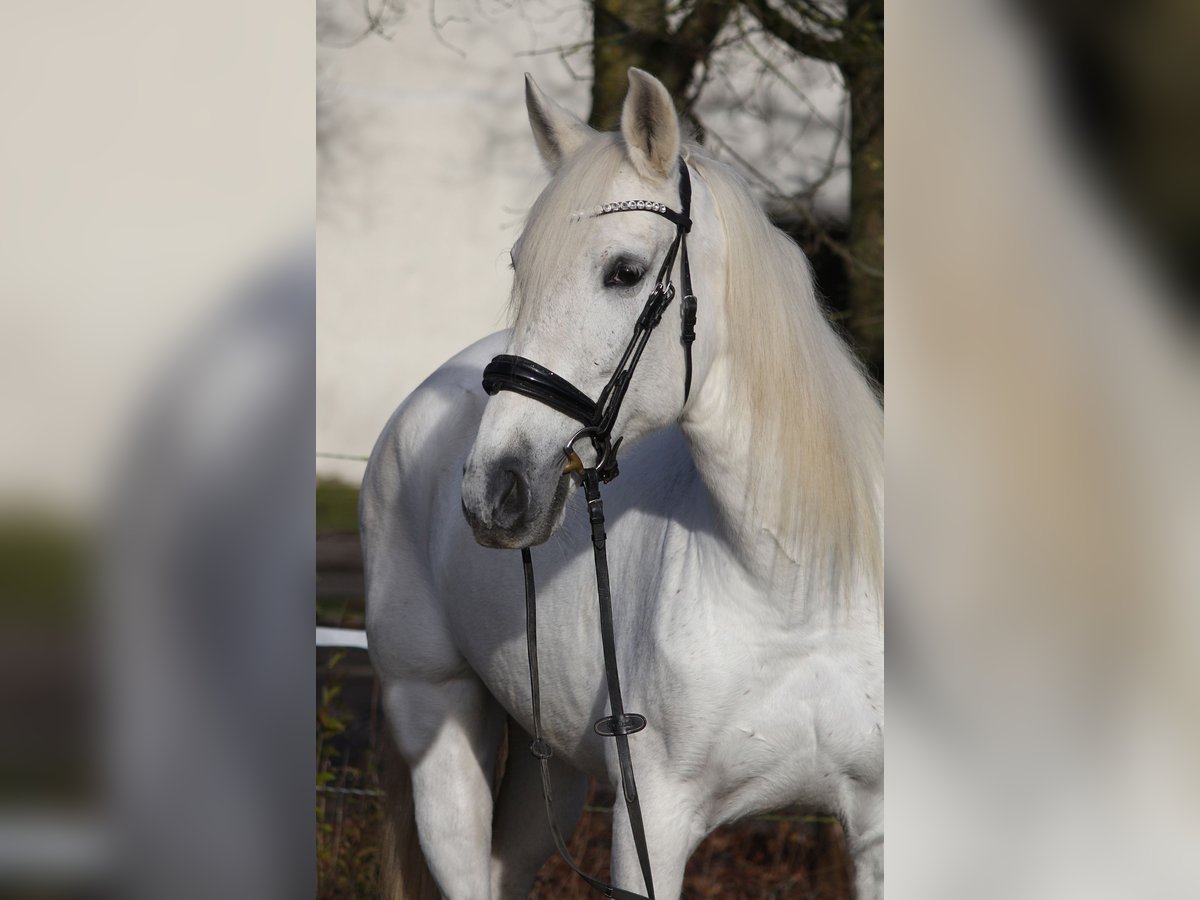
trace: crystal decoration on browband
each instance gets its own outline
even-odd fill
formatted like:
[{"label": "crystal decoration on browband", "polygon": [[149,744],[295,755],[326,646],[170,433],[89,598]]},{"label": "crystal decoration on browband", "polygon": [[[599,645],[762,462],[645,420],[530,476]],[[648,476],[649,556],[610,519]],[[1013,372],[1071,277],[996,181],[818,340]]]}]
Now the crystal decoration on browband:
[{"label": "crystal decoration on browband", "polygon": [[595,206],[591,211],[577,211],[572,217],[578,219],[596,217],[616,212],[642,210],[663,214],[670,211],[667,205],[655,201],[639,200],[613,202]]},{"label": "crystal decoration on browband", "polygon": [[604,204],[598,207],[595,215],[601,215],[613,212],[631,210],[647,210],[659,213],[667,212],[667,205],[652,201],[636,200]]}]

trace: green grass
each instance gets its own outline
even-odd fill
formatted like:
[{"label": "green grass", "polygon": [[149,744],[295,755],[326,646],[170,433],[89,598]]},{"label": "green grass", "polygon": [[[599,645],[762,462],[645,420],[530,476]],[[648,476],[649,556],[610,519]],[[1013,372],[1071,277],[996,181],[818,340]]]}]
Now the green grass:
[{"label": "green grass", "polygon": [[317,481],[316,496],[316,528],[318,533],[333,532],[358,531],[358,503],[359,491],[357,486],[336,479],[321,479]]},{"label": "green grass", "polygon": [[[315,610],[317,624],[334,627],[363,628],[365,604],[360,581],[356,584],[351,574],[341,570],[344,562],[332,565],[328,572],[318,564]],[[323,536],[358,532],[357,509],[359,492],[358,487],[339,480],[323,479],[318,481],[316,491],[316,530],[319,544]]]},{"label": "green grass", "polygon": [[12,512],[0,517],[0,609],[7,624],[19,622],[58,625],[81,622],[86,613],[85,600],[90,551],[85,534],[77,525],[38,512]]}]

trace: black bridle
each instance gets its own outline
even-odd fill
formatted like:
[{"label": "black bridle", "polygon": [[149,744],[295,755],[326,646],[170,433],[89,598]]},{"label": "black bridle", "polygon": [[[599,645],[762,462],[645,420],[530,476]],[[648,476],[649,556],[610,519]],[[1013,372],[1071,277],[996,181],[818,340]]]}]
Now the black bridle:
[{"label": "black bridle", "polygon": [[697,300],[693,293],[686,239],[690,230],[691,182],[686,162],[679,160],[681,209],[678,213],[663,204],[651,201],[624,201],[604,204],[595,215],[644,210],[661,216],[676,225],[676,234],[660,266],[655,284],[635,324],[633,333],[616,368],[597,400],[593,400],[563,377],[527,358],[513,355],[497,355],[483,370],[483,388],[491,396],[501,390],[509,390],[534,399],[579,422],[583,427],[566,446],[571,457],[575,443],[586,436],[590,439],[597,456],[597,468],[604,484],[616,477],[616,454],[620,441],[612,442],[611,433],[635,369],[651,334],[676,295],[671,275],[678,256],[683,292],[681,303],[681,341],[685,354],[684,403],[690,395],[692,368],[691,346],[695,339]]},{"label": "black bridle", "polygon": [[[677,293],[670,277],[678,257],[683,293],[681,304],[681,340],[685,355],[684,403],[690,396],[692,373],[691,346],[695,339],[698,299],[693,295],[686,239],[691,227],[691,183],[687,164],[680,158],[680,212],[653,201],[624,201],[602,205],[595,215],[644,210],[665,217],[676,226],[676,234],[616,369],[595,402],[560,375],[524,357],[503,354],[494,358],[483,371],[483,388],[490,396],[507,389],[544,403],[583,425],[563,448],[568,463],[563,471],[578,473],[584,488],[593,544],[603,653],[611,714],[594,723],[596,734],[616,740],[623,794],[646,889],[644,896],[608,884],[584,873],[571,857],[554,815],[549,760],[553,751],[542,732],[536,628],[536,594],[530,549],[522,549],[526,602],[526,623],[534,734],[529,750],[539,760],[547,815],[556,847],[572,869],[597,891],[620,900],[655,900],[652,872],[627,737],[647,727],[645,716],[624,711],[618,672],[600,483],[608,483],[619,474],[616,457],[622,438],[612,439],[612,430],[636,368],[649,338]],[[597,457],[592,467],[584,466],[573,446],[587,436]]]}]

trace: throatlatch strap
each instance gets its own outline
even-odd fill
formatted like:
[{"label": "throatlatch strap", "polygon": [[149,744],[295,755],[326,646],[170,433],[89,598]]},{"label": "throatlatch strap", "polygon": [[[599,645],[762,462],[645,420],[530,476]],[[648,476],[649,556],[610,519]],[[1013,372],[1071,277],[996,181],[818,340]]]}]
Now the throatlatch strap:
[{"label": "throatlatch strap", "polygon": [[681,302],[681,340],[685,355],[685,405],[689,399],[692,380],[692,345],[696,338],[695,327],[697,323],[698,301],[693,292],[686,239],[685,235],[681,241],[681,280],[683,291]]}]

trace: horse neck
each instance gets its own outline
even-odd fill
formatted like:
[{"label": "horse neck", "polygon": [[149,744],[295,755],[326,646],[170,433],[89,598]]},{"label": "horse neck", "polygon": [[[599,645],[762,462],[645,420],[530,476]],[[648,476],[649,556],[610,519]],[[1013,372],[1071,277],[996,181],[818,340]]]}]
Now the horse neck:
[{"label": "horse neck", "polygon": [[697,160],[693,239],[693,274],[702,300],[696,349],[698,366],[692,397],[680,421],[699,471],[715,503],[731,550],[749,574],[772,594],[801,609],[843,612],[860,609],[878,620],[882,599],[882,418],[878,402],[848,349],[826,321],[814,294],[810,272],[798,250],[779,235],[741,184],[715,164]]},{"label": "horse neck", "polygon": [[[875,628],[880,625],[881,595],[869,577],[858,577],[835,596],[811,572],[811,564],[789,542],[778,525],[762,514],[751,475],[758,449],[746,437],[751,433],[749,412],[730,389],[733,373],[728,358],[717,358],[696,391],[680,423],[700,477],[704,481],[721,523],[723,553],[732,557],[760,592],[766,607],[785,614],[779,621],[806,626],[854,620]],[[785,477],[786,462],[779,461],[779,478]]]},{"label": "horse neck", "polygon": [[730,389],[732,373],[729,358],[719,357],[712,362],[708,375],[696,389],[681,421],[682,430],[690,446],[695,465],[713,500],[731,550],[744,569],[758,580],[795,579],[800,561],[790,558],[771,526],[756,515],[751,478],[754,450],[747,439],[750,430],[749,411],[735,399]]},{"label": "horse neck", "polygon": [[[722,524],[722,536],[734,558],[766,594],[802,613],[806,621],[847,614],[878,623],[883,602],[877,559],[882,507],[878,409],[867,385],[844,352],[829,355],[824,371],[814,366],[804,373],[808,382],[837,383],[838,390],[812,391],[828,398],[816,407],[781,391],[775,408],[766,403],[753,412],[737,379],[746,374],[727,350],[719,349],[713,354],[680,421],[699,474],[709,491]],[[795,453],[795,440],[787,447],[756,446],[753,417],[774,414],[788,417],[806,407],[805,438],[812,444]],[[830,484],[840,484],[837,527],[814,531],[796,527],[798,511],[809,516],[808,491],[828,490]],[[719,324],[709,335],[717,348],[727,348],[724,331],[727,319],[714,301],[710,314]],[[830,547],[829,540],[838,541],[832,555],[821,556],[817,547]],[[855,403],[860,407],[852,418],[844,419]],[[823,503],[829,495],[817,494],[811,496]],[[848,540],[843,537],[850,529],[856,534]]]}]

